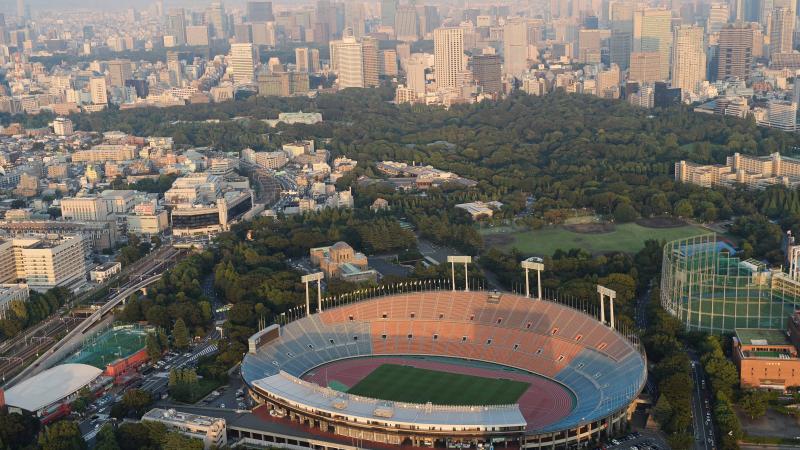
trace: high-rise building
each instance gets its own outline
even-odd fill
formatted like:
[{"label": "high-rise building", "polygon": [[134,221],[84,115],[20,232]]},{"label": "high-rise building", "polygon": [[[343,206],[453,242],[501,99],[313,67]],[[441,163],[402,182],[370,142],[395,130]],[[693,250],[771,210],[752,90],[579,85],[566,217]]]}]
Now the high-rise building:
[{"label": "high-rise building", "polygon": [[601,71],[597,74],[596,95],[603,98],[614,99],[619,98],[620,92],[620,70],[618,66],[613,63],[608,70]]},{"label": "high-rise building", "polygon": [[753,60],[753,29],[747,24],[740,22],[727,25],[720,31],[718,41],[718,56],[716,80],[724,80],[730,78],[738,78],[744,80],[749,76]]},{"label": "high-rise building", "polygon": [[364,84],[365,87],[375,87],[380,85],[379,77],[379,44],[377,39],[370,37],[365,37],[362,41],[363,68]]},{"label": "high-rise building", "polygon": [[779,129],[790,132],[795,132],[797,129],[797,103],[789,101],[769,100],[767,107],[766,125],[770,127]]},{"label": "high-rise building", "polygon": [[110,85],[116,87],[125,87],[125,81],[132,78],[132,65],[130,60],[121,60],[119,59],[108,62],[108,68],[110,80]]},{"label": "high-rise building", "polygon": [[504,61],[503,70],[505,74],[518,77],[528,69],[529,31],[528,23],[527,19],[515,17],[507,21],[503,29],[503,53]]},{"label": "high-rise building", "polygon": [[177,45],[185,45],[187,41],[186,37],[186,33],[185,10],[182,8],[177,8],[169,11],[166,20],[166,27],[165,31],[167,36],[173,36]]},{"label": "high-rise building", "polygon": [[241,24],[236,24],[234,27],[234,39],[235,43],[253,43],[253,39],[252,24],[248,23],[243,23]]},{"label": "high-rise building", "polygon": [[423,7],[424,19],[424,29],[420,30],[425,34],[430,33],[441,25],[441,21],[438,10],[437,6],[433,5],[426,5]]},{"label": "high-rise building", "polygon": [[402,5],[397,10],[395,25],[395,31],[398,40],[412,42],[419,40],[419,20],[416,8],[414,5]]},{"label": "high-rise building", "polygon": [[612,30],[611,36],[609,40],[609,51],[610,61],[612,64],[616,64],[623,70],[627,70],[630,65],[631,52],[632,36],[630,32]]},{"label": "high-rise building", "polygon": [[793,50],[793,38],[796,18],[791,9],[784,7],[777,7],[772,12],[770,32],[770,55],[781,53],[791,53]]},{"label": "high-rise building", "polygon": [[337,73],[337,81],[339,89],[351,88],[352,87],[361,88],[365,86],[363,65],[364,61],[362,44],[356,40],[354,36],[345,36],[342,40],[330,42],[330,49],[332,69]]},{"label": "high-rise building", "polygon": [[473,76],[478,86],[480,86],[485,93],[496,94],[500,93],[502,89],[502,85],[501,60],[499,55],[492,54],[486,55],[475,55],[471,59]]},{"label": "high-rise building", "polygon": [[729,21],[730,14],[729,5],[726,3],[712,3],[709,7],[708,17],[706,23],[706,32],[710,34],[719,32]]},{"label": "high-rise building", "polygon": [[246,4],[246,17],[248,22],[269,22],[275,20],[273,13],[272,5],[272,1],[248,1]]},{"label": "high-rise building", "polygon": [[658,52],[631,52],[629,72],[628,77],[629,81],[637,81],[641,83],[652,83],[661,80],[661,54]]},{"label": "high-rise building", "polygon": [[672,15],[671,11],[666,9],[659,9],[645,8],[634,11],[633,18],[633,52],[658,52],[661,56],[659,64],[660,75],[660,79],[665,80],[669,78],[670,62],[670,56],[673,36],[671,27]]},{"label": "high-rise building", "polygon": [[192,46],[209,46],[209,33],[207,25],[193,25],[186,27],[186,38],[187,40],[186,44]]},{"label": "high-rise building", "polygon": [[583,29],[579,31],[578,50],[578,60],[583,63],[590,64],[597,64],[601,62],[602,49],[607,46],[611,31],[606,29]]},{"label": "high-rise building", "polygon": [[30,17],[30,10],[29,5],[26,4],[25,0],[17,0],[16,3],[17,15],[23,25]]},{"label": "high-rise building", "polygon": [[225,12],[224,5],[220,2],[213,2],[206,12],[206,21],[208,25],[212,36],[216,38],[223,39],[229,36],[228,18]]},{"label": "high-rise building", "polygon": [[397,13],[398,1],[396,0],[381,0],[380,4],[381,6],[381,24],[385,26],[389,26],[394,27]]},{"label": "high-rise building", "polygon": [[345,15],[344,22],[345,28],[351,28],[354,37],[358,38],[364,36],[366,32],[365,25],[366,15],[364,9],[364,4],[357,0],[349,0],[344,3],[345,11]]},{"label": "high-rise building", "polygon": [[407,59],[406,68],[406,83],[407,87],[413,90],[417,95],[424,95],[426,92],[426,80],[425,71],[427,67],[425,60],[424,55],[418,53],[414,53]]},{"label": "high-rise building", "polygon": [[89,88],[91,100],[93,104],[100,105],[104,105],[108,103],[107,89],[106,80],[104,77],[92,77],[89,82]]},{"label": "high-rise building", "polygon": [[253,44],[249,43],[235,43],[231,44],[230,55],[230,68],[232,71],[234,83],[252,83],[254,79],[255,62],[258,58]]},{"label": "high-rise building", "polygon": [[379,69],[380,75],[390,77],[396,77],[398,73],[397,53],[395,49],[385,49],[379,51]]},{"label": "high-rise building", "polygon": [[434,30],[434,68],[438,89],[457,87],[457,79],[460,73],[465,70],[464,51],[464,29],[457,27],[447,27]]},{"label": "high-rise building", "polygon": [[698,85],[706,79],[706,55],[704,45],[704,31],[701,27],[689,26],[679,26],[674,31],[672,62],[672,87],[681,88],[683,95],[698,92]]},{"label": "high-rise building", "polygon": [[295,59],[296,71],[306,73],[310,71],[310,62],[309,47],[299,47],[295,49]]}]

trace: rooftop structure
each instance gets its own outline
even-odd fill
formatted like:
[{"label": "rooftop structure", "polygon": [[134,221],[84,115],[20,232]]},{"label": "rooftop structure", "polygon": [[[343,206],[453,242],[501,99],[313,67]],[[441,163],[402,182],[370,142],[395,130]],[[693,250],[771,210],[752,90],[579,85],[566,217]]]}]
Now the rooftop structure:
[{"label": "rooftop structure", "polygon": [[142,421],[158,422],[165,425],[167,429],[177,431],[191,438],[199,439],[203,441],[205,449],[225,447],[227,443],[226,434],[226,420],[202,415],[179,412],[173,409],[166,409],[154,408],[143,415]]},{"label": "rooftop structure", "polygon": [[91,384],[102,374],[103,370],[84,364],[61,364],[40,373],[17,384],[5,391],[5,402],[12,410],[17,409],[37,413],[56,403],[67,402],[77,394],[82,388]]}]

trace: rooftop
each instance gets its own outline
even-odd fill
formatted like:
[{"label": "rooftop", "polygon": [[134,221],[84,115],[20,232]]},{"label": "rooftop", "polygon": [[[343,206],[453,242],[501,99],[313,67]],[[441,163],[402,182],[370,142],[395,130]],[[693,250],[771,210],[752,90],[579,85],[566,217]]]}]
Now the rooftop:
[{"label": "rooftop", "polygon": [[774,329],[759,329],[751,328],[747,329],[737,328],[735,331],[737,337],[743,345],[767,346],[786,345],[790,344],[785,332]]},{"label": "rooftop", "polygon": [[27,411],[35,412],[61,400],[78,391],[98,378],[104,371],[95,367],[83,364],[62,364],[44,371],[13,386],[5,392],[5,400],[8,405],[17,407]]}]

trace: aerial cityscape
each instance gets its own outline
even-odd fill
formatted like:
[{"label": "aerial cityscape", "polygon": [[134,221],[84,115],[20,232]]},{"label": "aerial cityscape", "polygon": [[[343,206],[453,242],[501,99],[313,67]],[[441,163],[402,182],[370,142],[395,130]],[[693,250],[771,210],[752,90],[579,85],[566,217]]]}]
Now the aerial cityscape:
[{"label": "aerial cityscape", "polygon": [[254,0],[8,0],[0,3],[0,448],[13,450],[388,449],[800,450],[800,38],[797,3],[784,0],[547,0],[476,2],[456,0],[320,0],[293,2]]}]

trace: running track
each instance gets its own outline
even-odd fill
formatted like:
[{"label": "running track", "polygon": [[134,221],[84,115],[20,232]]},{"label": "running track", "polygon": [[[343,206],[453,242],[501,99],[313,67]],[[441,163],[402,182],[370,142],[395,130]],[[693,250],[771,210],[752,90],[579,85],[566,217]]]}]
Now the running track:
[{"label": "running track", "polygon": [[354,386],[382,364],[397,364],[432,370],[490,378],[502,378],[530,383],[530,387],[522,395],[518,401],[520,410],[528,425],[528,430],[534,430],[558,421],[568,415],[573,407],[573,394],[562,385],[547,378],[527,373],[496,370],[489,368],[473,367],[439,361],[399,357],[370,357],[366,358],[355,358],[336,361],[320,366],[302,376],[304,380],[326,387],[331,381],[337,381],[349,387]]}]

